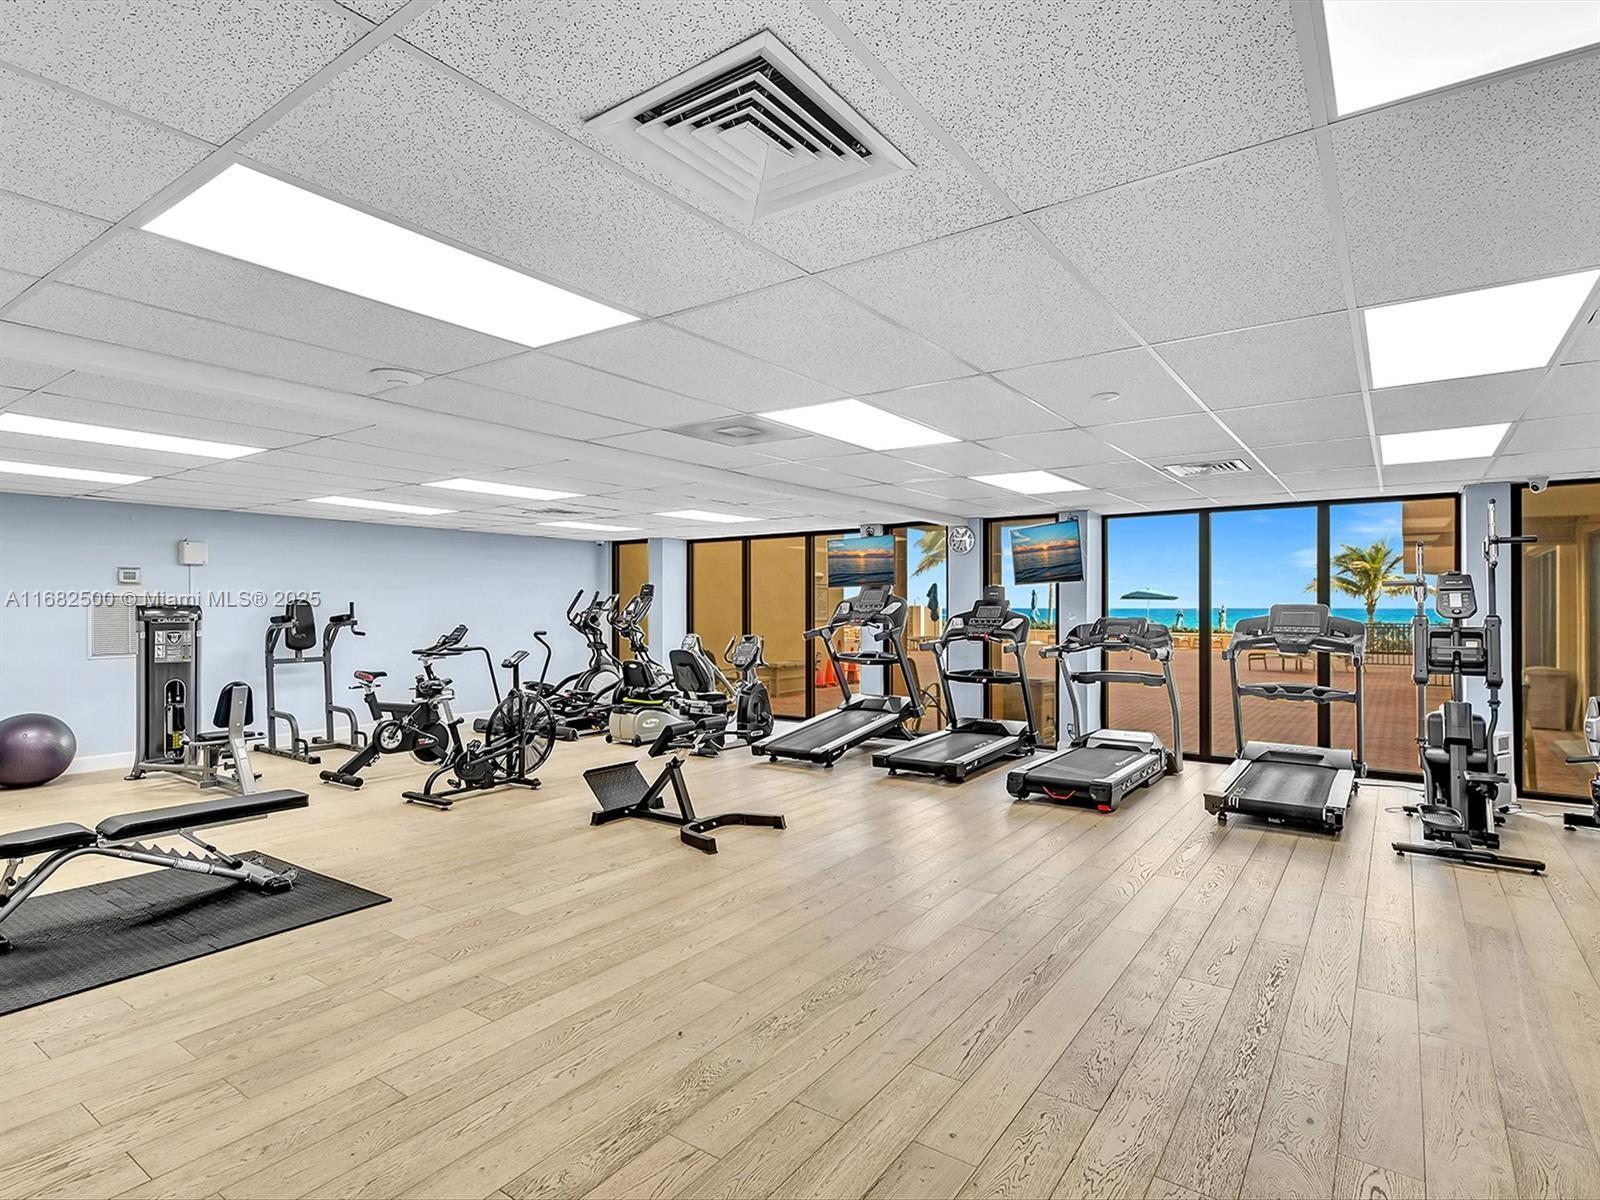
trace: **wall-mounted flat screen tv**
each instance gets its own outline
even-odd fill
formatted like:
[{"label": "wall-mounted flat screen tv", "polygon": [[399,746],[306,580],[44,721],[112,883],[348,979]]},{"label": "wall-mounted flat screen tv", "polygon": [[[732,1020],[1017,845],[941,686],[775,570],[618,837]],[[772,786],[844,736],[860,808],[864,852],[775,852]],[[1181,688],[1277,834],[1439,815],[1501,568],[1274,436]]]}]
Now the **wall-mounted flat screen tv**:
[{"label": "wall-mounted flat screen tv", "polygon": [[1058,522],[1011,531],[1011,549],[1014,581],[1020,585],[1083,581],[1084,575],[1079,519],[1073,517]]},{"label": "wall-mounted flat screen tv", "polygon": [[872,537],[846,537],[829,539],[826,546],[828,587],[849,587],[879,585],[893,585],[895,581],[895,548],[893,535]]}]

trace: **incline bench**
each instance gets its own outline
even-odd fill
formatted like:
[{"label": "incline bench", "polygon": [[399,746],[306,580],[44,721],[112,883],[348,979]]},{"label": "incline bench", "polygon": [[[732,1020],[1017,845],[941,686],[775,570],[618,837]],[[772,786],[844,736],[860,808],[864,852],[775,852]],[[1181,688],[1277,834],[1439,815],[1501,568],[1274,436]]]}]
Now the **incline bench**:
[{"label": "incline bench", "polygon": [[[0,880],[0,924],[10,917],[48,877],[71,859],[85,855],[101,855],[152,866],[234,878],[268,893],[285,891],[294,885],[295,870],[274,871],[258,862],[232,856],[196,836],[193,830],[262,818],[276,812],[309,807],[307,793],[286,789],[203,801],[107,817],[93,831],[77,823],[61,823],[0,835],[0,860],[7,864]],[[145,844],[143,839],[176,835],[200,848],[202,855]],[[40,854],[46,857],[24,877],[17,877],[23,861]],[[0,934],[0,955],[12,948],[6,938]]]}]

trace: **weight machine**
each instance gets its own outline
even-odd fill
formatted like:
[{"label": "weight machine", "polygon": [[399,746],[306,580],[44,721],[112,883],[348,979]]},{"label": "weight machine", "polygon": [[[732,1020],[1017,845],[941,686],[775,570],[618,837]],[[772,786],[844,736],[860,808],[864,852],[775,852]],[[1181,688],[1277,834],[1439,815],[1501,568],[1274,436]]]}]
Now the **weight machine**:
[{"label": "weight machine", "polygon": [[[360,750],[367,740],[353,708],[334,704],[332,666],[333,645],[341,632],[347,630],[355,636],[366,636],[358,627],[352,602],[346,612],[329,616],[320,638],[320,654],[308,656],[305,652],[318,646],[315,613],[311,603],[297,600],[286,605],[284,613],[269,619],[265,644],[265,665],[267,716],[266,740],[254,746],[255,751],[314,764],[321,763],[318,751],[332,749]],[[323,736],[314,740],[302,737],[296,716],[277,707],[276,674],[278,667],[301,664],[321,664],[323,682],[325,727]],[[349,723],[349,738],[341,741],[337,736],[336,719],[340,715]],[[287,745],[279,746],[277,725],[280,721],[288,725]],[[291,655],[278,656],[280,643]]]}]

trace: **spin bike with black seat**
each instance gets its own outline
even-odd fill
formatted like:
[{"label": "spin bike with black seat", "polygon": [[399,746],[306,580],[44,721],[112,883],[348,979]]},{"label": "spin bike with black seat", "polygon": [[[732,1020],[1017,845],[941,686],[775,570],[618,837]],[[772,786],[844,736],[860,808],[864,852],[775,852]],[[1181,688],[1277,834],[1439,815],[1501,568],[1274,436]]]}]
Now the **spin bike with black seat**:
[{"label": "spin bike with black seat", "polygon": [[[415,677],[413,698],[404,702],[382,702],[376,693],[387,673],[382,671],[355,670],[353,690],[360,690],[375,723],[367,745],[336,769],[322,770],[319,777],[325,782],[357,790],[363,785],[362,772],[382,755],[409,753],[417,762],[436,767],[450,762],[462,749],[457,721],[450,706],[453,680],[436,674],[435,662],[480,649],[488,659],[487,650],[463,645],[468,629],[460,624],[428,645],[412,652],[422,663],[422,672]],[[503,697],[490,660],[490,674],[497,705]]]},{"label": "spin bike with black seat", "polygon": [[[1449,623],[1444,628],[1430,623],[1425,605],[1428,592],[1421,542],[1416,545],[1416,575],[1412,584],[1417,606],[1413,621],[1413,678],[1417,687],[1418,745],[1423,777],[1424,803],[1406,809],[1420,820],[1424,842],[1392,842],[1396,854],[1430,855],[1474,866],[1542,873],[1545,862],[1499,853],[1502,793],[1509,794],[1510,779],[1498,770],[1492,753],[1503,687],[1501,619],[1496,612],[1496,578],[1500,546],[1535,543],[1536,536],[1502,536],[1497,533],[1495,500],[1489,500],[1484,548],[1487,604],[1481,625],[1469,623],[1479,610],[1473,577],[1463,572],[1440,572],[1434,587],[1434,611]],[[1427,688],[1431,676],[1448,674],[1452,695],[1438,710],[1427,712]],[[1465,679],[1483,678],[1487,692],[1488,720],[1475,713],[1465,695]]]}]

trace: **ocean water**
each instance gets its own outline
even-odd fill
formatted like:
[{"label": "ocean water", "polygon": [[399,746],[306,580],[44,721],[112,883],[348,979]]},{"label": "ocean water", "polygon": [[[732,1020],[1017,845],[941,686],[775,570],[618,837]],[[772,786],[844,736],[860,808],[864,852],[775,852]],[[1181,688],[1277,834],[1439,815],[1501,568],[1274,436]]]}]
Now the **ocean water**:
[{"label": "ocean water", "polygon": [[[1167,626],[1191,631],[1199,629],[1199,617],[1197,608],[1178,608],[1153,605],[1147,610],[1142,606],[1128,605],[1109,609],[1109,615],[1115,617],[1145,617]],[[1267,615],[1268,608],[1230,608],[1226,610],[1226,621],[1219,620],[1219,611],[1214,608],[1212,614],[1213,628],[1231,630],[1238,619]],[[1375,622],[1383,624],[1409,625],[1414,613],[1414,607],[1379,606],[1375,614]],[[1366,614],[1364,606],[1345,607],[1331,606],[1332,615],[1365,622]],[[1442,625],[1447,623],[1435,613],[1429,611],[1430,623]]]}]

